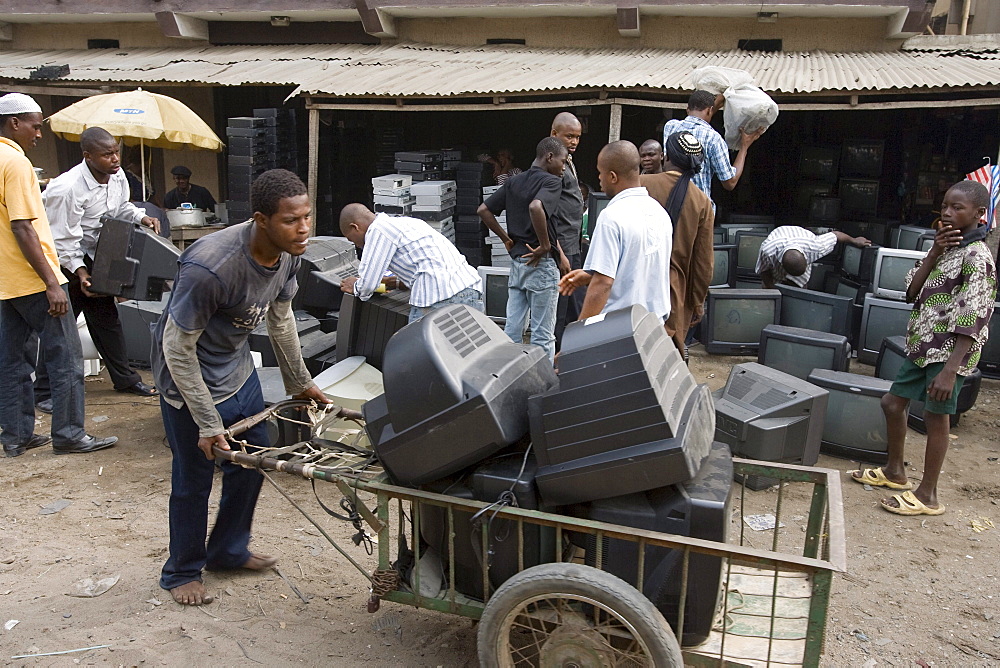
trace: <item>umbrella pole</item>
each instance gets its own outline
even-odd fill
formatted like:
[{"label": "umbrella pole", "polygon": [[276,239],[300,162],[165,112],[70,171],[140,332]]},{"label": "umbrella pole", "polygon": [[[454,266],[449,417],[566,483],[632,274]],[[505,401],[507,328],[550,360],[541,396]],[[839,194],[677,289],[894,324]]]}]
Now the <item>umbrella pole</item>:
[{"label": "umbrella pole", "polygon": [[142,195],[143,201],[145,201],[147,189],[146,186],[146,166],[144,154],[144,142],[142,138],[140,138],[140,149],[141,169],[142,191]]}]

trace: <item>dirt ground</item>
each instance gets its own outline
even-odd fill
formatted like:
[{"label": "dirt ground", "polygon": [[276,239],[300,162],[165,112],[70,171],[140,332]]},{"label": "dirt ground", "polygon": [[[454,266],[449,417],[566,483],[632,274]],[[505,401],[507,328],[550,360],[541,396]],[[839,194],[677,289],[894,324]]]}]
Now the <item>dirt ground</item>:
[{"label": "dirt ground", "polygon": [[[166,553],[170,461],[156,402],[117,394],[103,375],[87,382],[88,431],[122,438],[117,447],[87,456],[54,457],[47,447],[0,463],[3,503],[0,518],[0,663],[20,666],[117,665],[198,665],[476,666],[475,625],[467,620],[386,603],[374,616],[366,612],[367,583],[284,498],[266,483],[257,510],[253,549],[280,557],[281,575],[206,574],[206,584],[217,600],[204,608],[183,608],[156,584]],[[843,479],[849,572],[835,577],[824,666],[983,666],[1000,664],[1000,615],[997,558],[1000,546],[1000,448],[998,444],[1000,381],[984,381],[977,406],[956,427],[941,482],[940,497],[949,510],[942,516],[917,519],[892,516],[876,507],[880,493]],[[348,541],[352,528],[329,519],[318,509],[306,482],[279,473],[278,482],[368,568],[375,561]],[[748,359],[707,356],[696,346],[691,367],[697,378],[715,389],[724,383],[731,365]],[[911,478],[920,479],[924,437],[910,430],[907,441]],[[117,577],[115,585],[97,597],[74,597],[82,580],[96,582]],[[822,456],[818,465],[848,471],[854,463]],[[317,484],[327,506],[340,500],[333,485]],[[107,647],[41,658],[12,657],[95,647]],[[870,367],[855,365],[857,371],[871,373]],[[39,431],[48,430],[47,418],[40,422]]]}]

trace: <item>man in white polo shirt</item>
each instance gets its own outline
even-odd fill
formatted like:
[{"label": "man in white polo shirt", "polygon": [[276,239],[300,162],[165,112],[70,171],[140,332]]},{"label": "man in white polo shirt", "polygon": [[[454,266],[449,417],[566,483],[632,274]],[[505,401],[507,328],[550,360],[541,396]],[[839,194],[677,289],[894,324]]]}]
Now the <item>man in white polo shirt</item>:
[{"label": "man in white polo shirt", "polygon": [[409,323],[418,320],[432,310],[451,304],[467,304],[482,310],[479,274],[450,241],[423,221],[414,218],[373,213],[365,205],[355,203],[344,206],[340,218],[341,231],[348,240],[364,250],[359,269],[359,277],[344,279],[341,284],[342,291],[356,296],[366,302],[382,282],[387,269],[411,290]]},{"label": "man in white polo shirt", "polygon": [[666,210],[639,185],[640,157],[637,148],[629,141],[617,141],[604,146],[598,157],[597,164],[602,191],[613,198],[598,218],[591,237],[590,249],[583,269],[571,271],[560,280],[559,289],[562,294],[570,294],[581,286],[589,285],[579,319],[640,304],[665,320],[670,312],[669,270],[672,241],[672,225]]}]

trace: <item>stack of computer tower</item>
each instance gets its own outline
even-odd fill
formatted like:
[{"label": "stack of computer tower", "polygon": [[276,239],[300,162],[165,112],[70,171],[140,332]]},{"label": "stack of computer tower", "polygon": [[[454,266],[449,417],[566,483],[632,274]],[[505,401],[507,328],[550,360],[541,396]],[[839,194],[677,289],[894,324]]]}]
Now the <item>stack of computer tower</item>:
[{"label": "stack of computer tower", "polygon": [[252,217],[253,212],[250,200],[251,185],[255,178],[268,169],[273,167],[270,137],[266,119],[254,117],[234,117],[229,119],[226,130],[228,150],[228,188],[227,213],[230,224],[242,222]]},{"label": "stack of computer tower", "polygon": [[379,127],[376,131],[376,173],[385,174],[393,172],[395,168],[395,153],[404,150],[404,133],[402,128],[395,128]]},{"label": "stack of computer tower", "polygon": [[411,194],[412,177],[407,174],[387,174],[371,178],[375,213],[384,213],[392,215],[410,215],[416,198]]},{"label": "stack of computer tower", "polygon": [[798,170],[798,180],[794,197],[794,214],[796,218],[809,220],[811,225],[836,223],[839,215],[839,201],[834,194],[838,173],[840,153],[839,147],[816,146],[803,146],[800,150]]},{"label": "stack of computer tower", "polygon": [[401,151],[395,153],[394,171],[401,174],[410,175],[413,182],[436,180],[443,180],[443,155],[441,150],[421,150],[419,151]]},{"label": "stack of computer tower", "polygon": [[485,239],[487,231],[476,212],[483,200],[481,188],[484,182],[484,162],[461,162],[456,167],[457,201],[455,223],[456,245],[472,266],[490,265],[490,257],[484,253],[486,249]]},{"label": "stack of computer tower", "polygon": [[455,230],[453,220],[457,201],[456,182],[452,180],[442,180],[438,181],[424,181],[412,184],[410,191],[414,198],[411,215],[424,221],[451,241],[455,243]]},{"label": "stack of computer tower", "polygon": [[462,159],[462,150],[454,148],[441,148],[442,161],[441,164],[442,174],[442,178],[446,180],[455,180],[457,171]]},{"label": "stack of computer tower", "polygon": [[[511,263],[511,258],[509,252],[500,238],[490,230],[485,240],[488,247],[489,257],[489,265],[497,267],[510,267]],[[497,191],[502,186],[484,186],[482,190],[484,200],[488,199],[490,195]],[[506,230],[506,210],[504,212],[495,216],[502,229]]]},{"label": "stack of computer tower", "polygon": [[304,166],[299,159],[295,109],[265,108],[253,109],[253,117],[264,118],[267,131],[267,138],[270,143],[272,167],[286,169],[302,176],[300,169]]}]

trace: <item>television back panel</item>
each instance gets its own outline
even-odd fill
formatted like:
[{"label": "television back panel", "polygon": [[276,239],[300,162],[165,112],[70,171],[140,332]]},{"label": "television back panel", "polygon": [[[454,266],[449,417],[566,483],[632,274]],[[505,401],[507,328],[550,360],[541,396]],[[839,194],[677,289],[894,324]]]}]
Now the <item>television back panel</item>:
[{"label": "television back panel", "polygon": [[685,481],[695,475],[707,455],[715,428],[708,388],[698,385],[663,327],[662,320],[638,305],[569,325],[563,337],[558,388],[531,398],[528,406],[532,439],[540,469],[536,480],[543,497],[549,505],[565,505],[637,492]]},{"label": "television back panel", "polygon": [[818,369],[809,375],[809,382],[830,392],[823,429],[821,452],[838,457],[882,464],[886,464],[888,442],[885,421],[881,406],[881,400],[891,387],[890,381],[863,375]]},{"label": "television back panel", "polygon": [[883,339],[890,336],[905,335],[913,305],[898,301],[877,298],[869,293],[865,298],[862,315],[857,351],[857,361],[874,366]]},{"label": "television back panel", "polygon": [[151,366],[152,329],[157,323],[168,301],[168,296],[158,302],[130,300],[116,304],[125,340],[127,357],[131,365],[140,368],[147,369]]},{"label": "television back panel", "polygon": [[341,306],[344,293],[340,289],[340,282],[345,278],[358,276],[358,261],[356,249],[353,243],[342,237],[314,237],[309,240],[306,250],[300,257],[300,266],[296,276],[299,288],[293,298],[293,309],[309,309],[318,316],[332,310],[338,310]]},{"label": "television back panel", "polygon": [[847,336],[804,328],[775,325],[768,325],[762,332],[757,362],[804,380],[814,368],[823,368],[840,371],[849,371],[851,348]]},{"label": "television back panel", "polygon": [[[716,441],[697,475],[689,481],[641,493],[620,496],[569,508],[568,513],[578,517],[646,530],[724,543],[728,540],[733,472],[732,457],[726,444]],[[718,606],[721,589],[723,560],[719,557],[690,552],[689,558],[682,644],[687,647],[699,644],[709,637]],[[679,625],[680,599],[683,578],[683,551],[657,547],[645,547],[642,593],[659,609],[673,629]],[[634,586],[638,586],[639,562],[639,546],[635,542],[604,538],[601,546],[601,568]],[[584,542],[586,550],[585,563],[597,568],[597,539],[588,535]]]},{"label": "television back panel", "polygon": [[1000,379],[1000,301],[994,304],[994,309],[989,324],[990,336],[983,348],[982,347],[980,361],[978,366],[984,377],[994,379]]},{"label": "television back panel", "polygon": [[366,362],[379,370],[383,370],[385,350],[389,340],[394,334],[408,324],[410,308],[409,299],[410,293],[406,290],[396,290],[381,294],[375,294],[367,301],[363,301],[352,295],[344,295],[341,306],[337,331],[336,349],[338,361],[354,356],[366,357]]},{"label": "television back panel", "polygon": [[166,281],[175,279],[180,251],[171,243],[151,230],[135,223],[102,216],[100,223],[102,227],[91,271],[91,290],[101,294],[145,301],[157,301],[162,298]]}]

